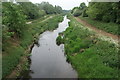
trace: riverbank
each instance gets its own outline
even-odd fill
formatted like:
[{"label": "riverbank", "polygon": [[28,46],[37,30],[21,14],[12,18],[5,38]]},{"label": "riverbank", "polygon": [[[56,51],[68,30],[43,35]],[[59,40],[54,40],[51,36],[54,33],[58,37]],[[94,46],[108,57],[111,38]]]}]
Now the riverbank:
[{"label": "riverbank", "polygon": [[[58,24],[58,28],[57,28],[52,31],[46,31],[40,35],[38,40],[38,45],[34,45],[32,49],[31,54],[30,60],[31,60],[30,68],[30,72],[28,74],[29,77],[33,79],[36,78],[49,78],[47,79],[52,78],[77,78],[77,72],[72,68],[71,64],[69,64],[66,60],[66,56],[64,54],[64,45],[60,45],[60,46],[56,44],[56,39],[58,36],[59,32],[65,31],[68,26],[69,19],[67,19],[67,15],[66,17],[65,15],[63,21]],[[27,77],[26,76],[25,74],[23,78]]]},{"label": "riverbank", "polygon": [[78,18],[81,20],[81,24],[82,22],[85,26],[85,24],[89,26],[94,27],[107,32],[117,36],[118,34],[120,37],[119,28],[119,24],[111,22],[107,22],[109,23],[101,21],[93,20],[88,17],[83,17],[79,16]]},{"label": "riverbank", "polygon": [[[28,57],[30,56],[28,48],[31,49],[29,48],[32,43],[36,41],[38,36],[43,32],[47,30],[55,30],[53,29],[57,28],[58,23],[61,22],[63,17],[60,15],[55,15],[53,16],[52,14],[52,17],[50,16],[45,17],[43,22],[41,22],[41,19],[39,19],[30,24],[27,25],[26,29],[23,33],[23,34],[22,38],[18,39],[19,38],[12,38],[6,42],[3,46],[5,47],[5,51],[3,51],[3,56],[2,58],[3,62],[2,60],[3,66],[2,64],[2,69],[4,72],[3,71],[2,75],[4,79],[6,76],[8,77],[7,78],[16,78],[16,76],[19,76],[20,72],[24,70],[25,70],[29,69],[27,67],[29,66],[28,61]],[[46,17],[50,17],[49,19]],[[20,66],[19,64],[20,62]],[[15,69],[15,73],[14,71]],[[48,20],[45,20],[46,19]],[[19,66],[21,67],[18,67]],[[12,74],[10,75],[9,74]],[[7,75],[9,75],[9,76],[8,76]]]},{"label": "riverbank", "polygon": [[69,19],[71,20],[69,24],[69,26],[66,31],[63,32],[64,38],[63,36],[62,42],[64,43],[65,47],[65,53],[67,54],[67,58],[70,63],[72,64],[73,68],[75,68],[78,73],[78,77],[81,78],[118,78],[119,66],[118,68],[119,63],[118,56],[118,46],[115,45],[117,44],[111,43],[108,41],[103,40],[94,34],[96,33],[92,31],[87,28],[86,28],[73,17],[74,16],[69,15]]}]

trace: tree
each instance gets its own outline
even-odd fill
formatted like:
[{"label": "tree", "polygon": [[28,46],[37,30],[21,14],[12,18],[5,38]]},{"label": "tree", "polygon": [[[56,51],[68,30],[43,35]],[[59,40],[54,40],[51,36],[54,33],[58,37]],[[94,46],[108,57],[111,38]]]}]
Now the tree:
[{"label": "tree", "polygon": [[47,14],[51,14],[55,13],[55,10],[53,6],[47,2],[41,2],[43,3],[39,4],[39,8],[43,9],[46,13]]},{"label": "tree", "polygon": [[80,4],[79,8],[82,10],[87,7],[84,2]]},{"label": "tree", "polygon": [[[23,12],[27,17],[27,19],[34,19],[39,17],[40,15],[40,11],[41,11],[43,10],[41,10],[37,7],[38,6],[30,2],[18,2]],[[44,12],[42,12],[42,13],[43,13]]]},{"label": "tree", "polygon": [[74,7],[71,12],[74,16],[78,16],[82,15],[83,17],[87,17],[88,16],[86,12],[87,8],[87,7],[84,2],[82,3],[81,3],[79,7]]},{"label": "tree", "polygon": [[116,21],[115,22],[120,24],[120,4],[119,6],[120,2],[115,2],[113,3],[112,3],[113,15],[115,16],[116,14]]},{"label": "tree", "polygon": [[80,9],[78,7],[74,7],[71,11],[72,15],[75,9]]},{"label": "tree", "polygon": [[20,9],[20,6],[16,4],[5,2],[3,3],[1,4],[3,4],[3,8],[2,13],[3,14],[2,17],[3,17],[2,22],[4,26],[3,27],[5,26],[8,27],[8,31],[10,32],[14,32],[18,37],[21,37],[22,33],[23,29],[24,30],[26,19],[25,20],[26,17],[22,12]]},{"label": "tree", "polygon": [[89,16],[91,19],[102,20],[100,21],[111,22],[109,21],[113,22],[120,23],[120,19],[119,15],[120,11],[119,9],[120,7],[118,2],[90,2],[89,6],[87,10],[88,17]]},{"label": "tree", "polygon": [[82,17],[88,17],[87,12],[86,14],[87,7],[85,3],[83,3],[85,2],[81,3],[79,7],[82,12]]},{"label": "tree", "polygon": [[59,13],[58,14],[62,13],[62,8],[59,6],[55,6],[55,13]]},{"label": "tree", "polygon": [[41,4],[37,4],[39,8],[40,9],[44,10],[46,14],[53,14],[56,13],[54,14],[58,13],[58,14],[62,13],[62,8],[59,6],[55,6],[55,7],[47,2],[42,2]]},{"label": "tree", "polygon": [[83,12],[78,9],[74,9],[73,15],[76,17],[81,15],[82,13]]}]

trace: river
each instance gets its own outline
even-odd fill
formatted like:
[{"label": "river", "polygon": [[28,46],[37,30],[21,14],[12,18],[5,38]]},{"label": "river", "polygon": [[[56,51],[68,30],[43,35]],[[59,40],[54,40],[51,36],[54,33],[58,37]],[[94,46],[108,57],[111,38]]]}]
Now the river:
[{"label": "river", "polygon": [[64,20],[60,23],[58,24],[58,28],[56,30],[52,31],[47,31],[43,33],[39,36],[39,38],[38,42],[39,46],[36,45],[36,43],[32,49],[31,54],[30,60],[31,58],[30,70],[33,72],[28,74],[32,77],[30,78],[77,78],[77,72],[72,68],[71,64],[66,61],[66,57],[64,53],[64,44],[61,44],[59,47],[56,43],[56,38],[57,38],[59,33],[65,31],[68,26],[69,26],[68,23],[71,20],[67,19],[67,16],[64,16]]}]

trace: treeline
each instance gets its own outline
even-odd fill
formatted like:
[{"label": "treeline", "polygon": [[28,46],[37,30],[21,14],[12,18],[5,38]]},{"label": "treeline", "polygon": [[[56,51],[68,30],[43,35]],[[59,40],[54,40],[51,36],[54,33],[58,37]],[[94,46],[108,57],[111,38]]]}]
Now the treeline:
[{"label": "treeline", "polygon": [[9,2],[3,2],[2,5],[2,25],[3,31],[2,29],[3,33],[3,42],[4,42],[11,37],[16,37],[20,38],[22,35],[23,30],[25,30],[26,25],[26,21],[33,19],[35,19],[45,16],[43,15],[54,14],[58,14],[62,13],[62,8],[59,6],[55,6],[55,7],[47,2],[43,2],[40,4],[34,4],[30,2],[15,2],[17,3]]},{"label": "treeline", "polygon": [[55,6],[55,7],[47,2],[43,2],[39,4],[39,3],[34,4],[30,2],[20,2],[18,3],[23,11],[24,14],[27,15],[27,19],[35,19],[39,17],[41,17],[47,14],[58,14],[62,13],[62,8],[59,6]]},{"label": "treeline", "polygon": [[54,5],[56,6],[54,6],[50,4],[47,2],[43,2],[39,4],[35,4],[37,5],[39,9],[44,10],[46,14],[57,14],[62,13],[62,8],[59,6]]},{"label": "treeline", "polygon": [[88,6],[88,7],[84,4],[86,3],[81,3],[79,7],[76,7],[72,9],[71,13],[75,16],[89,17],[90,18],[94,20],[97,20],[107,22],[113,22],[118,24],[119,22],[120,24],[120,16],[119,15],[120,11],[120,7],[119,2],[90,2]]}]

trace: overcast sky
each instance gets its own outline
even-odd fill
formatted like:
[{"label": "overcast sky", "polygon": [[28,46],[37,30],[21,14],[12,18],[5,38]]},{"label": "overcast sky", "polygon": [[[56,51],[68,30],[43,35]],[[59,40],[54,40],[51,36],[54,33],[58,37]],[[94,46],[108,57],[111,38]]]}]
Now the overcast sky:
[{"label": "overcast sky", "polygon": [[[72,8],[80,5],[80,3],[85,2],[86,5],[88,5],[88,4],[87,0],[29,0],[30,1],[34,3],[41,3],[43,1],[49,2],[49,3],[53,5],[53,6],[58,5],[62,7],[62,9],[68,10],[72,9]],[[88,0],[89,1],[91,0]]]}]

